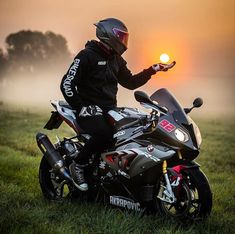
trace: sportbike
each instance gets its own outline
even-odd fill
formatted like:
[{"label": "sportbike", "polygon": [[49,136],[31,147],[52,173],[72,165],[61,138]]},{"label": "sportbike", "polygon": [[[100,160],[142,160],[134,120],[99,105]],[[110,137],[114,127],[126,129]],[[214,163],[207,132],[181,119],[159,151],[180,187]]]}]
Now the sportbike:
[{"label": "sportbike", "polygon": [[150,96],[141,91],[136,91],[134,94],[137,101],[149,111],[144,112],[134,108],[118,108],[107,113],[107,120],[117,129],[114,135],[115,145],[101,153],[94,154],[85,170],[85,176],[89,186],[89,190],[85,192],[75,189],[68,169],[73,160],[79,153],[85,143],[89,140],[90,136],[80,128],[75,116],[75,111],[64,101],[52,101],[51,103],[55,110],[45,126],[47,130],[57,129],[65,121],[75,132],[74,137],[59,139],[56,143],[52,144],[48,137],[42,133],[38,133],[36,137],[38,145],[43,154],[39,171],[39,179],[42,192],[48,200],[61,200],[68,197],[72,198],[76,197],[79,202],[87,201],[100,202],[140,212],[158,213],[185,220],[194,220],[207,217],[210,213],[212,208],[212,193],[207,179],[200,167],[194,160],[199,154],[200,145],[202,140],[199,129],[192,119],[188,115],[193,108],[199,108],[202,104],[202,98],[195,98],[192,108],[183,108],[172,94],[166,89],[160,89]]}]

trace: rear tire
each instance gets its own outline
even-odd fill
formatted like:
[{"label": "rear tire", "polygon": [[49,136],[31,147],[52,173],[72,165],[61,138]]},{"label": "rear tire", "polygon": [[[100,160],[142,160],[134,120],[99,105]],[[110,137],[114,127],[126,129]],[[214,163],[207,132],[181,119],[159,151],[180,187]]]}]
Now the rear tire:
[{"label": "rear tire", "polygon": [[69,184],[56,173],[54,172],[44,156],[43,156],[40,164],[39,171],[39,181],[42,192],[45,198],[49,200],[62,200],[70,196],[71,196],[72,191],[73,187]]},{"label": "rear tire", "polygon": [[157,198],[156,200],[158,209],[161,215],[165,215],[173,217],[182,219],[183,221],[190,220],[195,220],[208,217],[210,215],[212,207],[212,193],[210,188],[209,183],[204,173],[198,168],[194,168],[192,169],[186,169],[181,172],[183,176],[182,186],[180,190],[180,194],[177,198],[177,202],[172,204],[168,203]]}]

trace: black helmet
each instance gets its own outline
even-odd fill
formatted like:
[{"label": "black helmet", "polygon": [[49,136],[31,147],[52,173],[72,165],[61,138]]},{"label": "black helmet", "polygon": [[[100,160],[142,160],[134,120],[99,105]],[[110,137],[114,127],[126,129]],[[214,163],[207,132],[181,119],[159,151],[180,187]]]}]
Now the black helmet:
[{"label": "black helmet", "polygon": [[96,36],[103,42],[109,45],[114,51],[120,55],[124,53],[126,51],[128,42],[128,36],[129,36],[127,28],[124,23],[123,24],[120,20],[113,18],[108,18],[103,20],[102,20],[95,24],[96,28]]}]

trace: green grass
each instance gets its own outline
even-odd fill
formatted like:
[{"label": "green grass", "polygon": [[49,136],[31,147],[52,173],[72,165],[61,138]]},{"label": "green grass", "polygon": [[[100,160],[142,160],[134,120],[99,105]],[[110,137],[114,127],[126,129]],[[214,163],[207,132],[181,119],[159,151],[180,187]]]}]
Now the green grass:
[{"label": "green grass", "polygon": [[[140,215],[121,211],[117,208],[106,207],[98,204],[90,204],[75,202],[47,202],[42,196],[38,182],[38,169],[41,157],[40,153],[35,142],[35,136],[38,131],[42,131],[42,127],[50,115],[34,114],[25,111],[14,111],[1,107],[0,112],[0,233],[147,233],[173,233],[177,234],[184,233],[233,233],[235,230],[235,179],[234,175],[235,161],[235,120],[226,118],[223,122],[217,119],[197,121],[202,132],[203,139],[202,150],[197,162],[201,164],[201,168],[209,178],[213,193],[213,208],[212,213],[208,220],[188,226],[184,226],[174,221],[155,216],[145,216],[141,217]],[[70,130],[64,126],[60,131],[51,132],[47,132],[54,142],[56,133],[61,137],[71,135]]]}]

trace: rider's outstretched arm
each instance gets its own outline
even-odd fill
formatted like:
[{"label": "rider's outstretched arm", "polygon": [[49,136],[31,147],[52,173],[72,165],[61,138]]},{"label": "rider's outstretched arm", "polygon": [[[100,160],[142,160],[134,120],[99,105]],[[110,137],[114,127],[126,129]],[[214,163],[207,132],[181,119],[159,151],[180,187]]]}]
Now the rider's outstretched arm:
[{"label": "rider's outstretched arm", "polygon": [[151,77],[153,75],[160,71],[166,71],[171,68],[176,64],[175,61],[170,64],[165,64],[159,63],[152,66],[147,69],[145,69],[141,72],[137,74],[133,75],[132,75],[131,71],[127,68],[125,60],[121,58],[121,64],[118,76],[118,80],[119,84],[126,88],[133,90],[145,84]]}]

